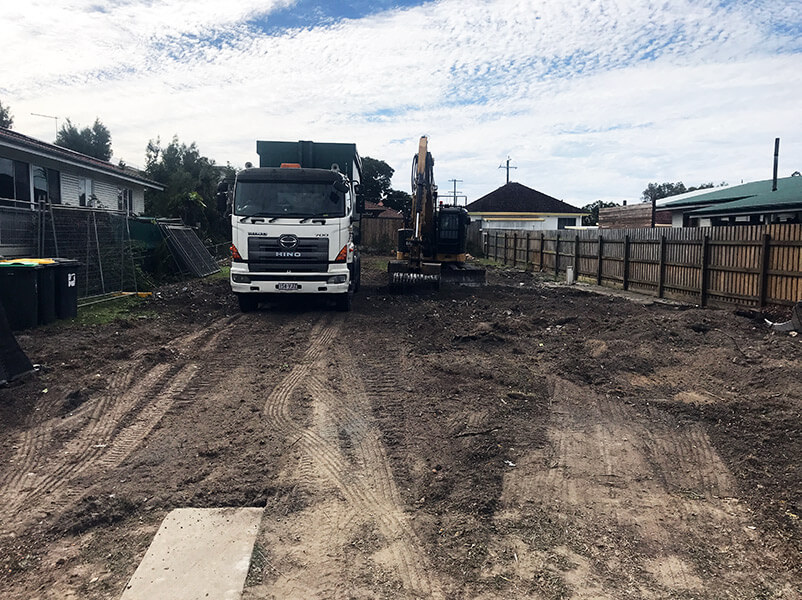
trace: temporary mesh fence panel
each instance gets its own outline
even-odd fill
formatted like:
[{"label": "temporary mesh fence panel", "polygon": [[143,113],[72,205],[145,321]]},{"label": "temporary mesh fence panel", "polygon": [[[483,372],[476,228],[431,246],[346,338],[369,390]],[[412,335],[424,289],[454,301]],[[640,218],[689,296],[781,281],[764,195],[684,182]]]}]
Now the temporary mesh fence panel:
[{"label": "temporary mesh fence panel", "polygon": [[38,212],[31,210],[30,205],[26,203],[25,208],[12,206],[0,206],[0,256],[11,258],[16,257],[30,256],[35,254],[37,248],[38,218]]},{"label": "temporary mesh fence panel", "polygon": [[78,293],[80,297],[92,296],[122,291],[136,291],[135,272],[131,252],[131,244],[128,226],[128,217],[125,213],[55,205],[36,207],[26,204],[26,208],[7,206],[0,206],[0,255],[7,257],[42,257],[75,259],[81,263],[77,277]]},{"label": "temporary mesh fence panel", "polygon": [[160,225],[171,252],[182,267],[197,277],[203,277],[221,271],[212,256],[203,244],[193,229],[185,226],[169,225]]},{"label": "temporary mesh fence panel", "polygon": [[74,209],[67,207],[54,208],[51,215],[52,224],[44,228],[45,236],[44,255],[78,260],[82,264],[78,273],[78,292],[80,297],[94,296],[121,291],[132,291],[136,289],[135,273],[131,250],[131,243],[126,214],[99,210]]}]

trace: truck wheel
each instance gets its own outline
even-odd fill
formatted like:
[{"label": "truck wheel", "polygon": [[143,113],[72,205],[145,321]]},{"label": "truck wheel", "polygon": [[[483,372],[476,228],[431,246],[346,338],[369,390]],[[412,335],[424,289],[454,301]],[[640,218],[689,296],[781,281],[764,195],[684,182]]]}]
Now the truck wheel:
[{"label": "truck wheel", "polygon": [[338,296],[336,300],[336,306],[337,310],[343,312],[347,312],[351,310],[353,293],[351,292],[347,292]]},{"label": "truck wheel", "polygon": [[238,301],[241,312],[245,313],[254,311],[258,308],[259,300],[258,296],[254,294],[237,294]]}]

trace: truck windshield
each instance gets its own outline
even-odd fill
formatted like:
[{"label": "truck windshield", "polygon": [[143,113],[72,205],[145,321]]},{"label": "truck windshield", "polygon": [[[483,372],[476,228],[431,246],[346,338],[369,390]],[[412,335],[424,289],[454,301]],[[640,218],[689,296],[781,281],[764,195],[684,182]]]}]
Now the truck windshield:
[{"label": "truck windshield", "polygon": [[241,216],[287,217],[311,217],[332,218],[345,216],[345,194],[335,190],[330,182],[275,182],[241,181],[236,184],[234,196],[234,214]]}]

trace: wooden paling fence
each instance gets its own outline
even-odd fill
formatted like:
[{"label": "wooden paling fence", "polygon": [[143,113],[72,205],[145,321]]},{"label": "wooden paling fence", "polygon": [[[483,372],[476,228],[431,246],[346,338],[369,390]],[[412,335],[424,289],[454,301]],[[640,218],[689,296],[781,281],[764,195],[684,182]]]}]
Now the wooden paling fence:
[{"label": "wooden paling fence", "polygon": [[500,231],[483,231],[484,256],[498,262],[525,269],[562,275],[572,266],[576,277],[593,283],[696,303],[700,305],[763,307],[769,305],[791,305],[802,300],[802,224],[778,224],[773,225],[696,228],[668,228],[538,231],[528,232]]},{"label": "wooden paling fence", "polygon": [[404,224],[403,218],[363,218],[360,223],[362,239],[361,244],[367,248],[385,250],[396,247],[397,233],[398,229],[402,228]]}]

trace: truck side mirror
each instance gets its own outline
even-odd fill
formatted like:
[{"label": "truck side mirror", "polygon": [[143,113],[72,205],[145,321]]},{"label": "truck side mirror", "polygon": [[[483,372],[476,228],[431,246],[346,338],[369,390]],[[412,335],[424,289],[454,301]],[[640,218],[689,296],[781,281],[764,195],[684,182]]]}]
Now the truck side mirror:
[{"label": "truck side mirror", "polygon": [[356,199],[356,213],[362,215],[365,211],[365,201],[363,196],[359,194],[357,194]]}]

